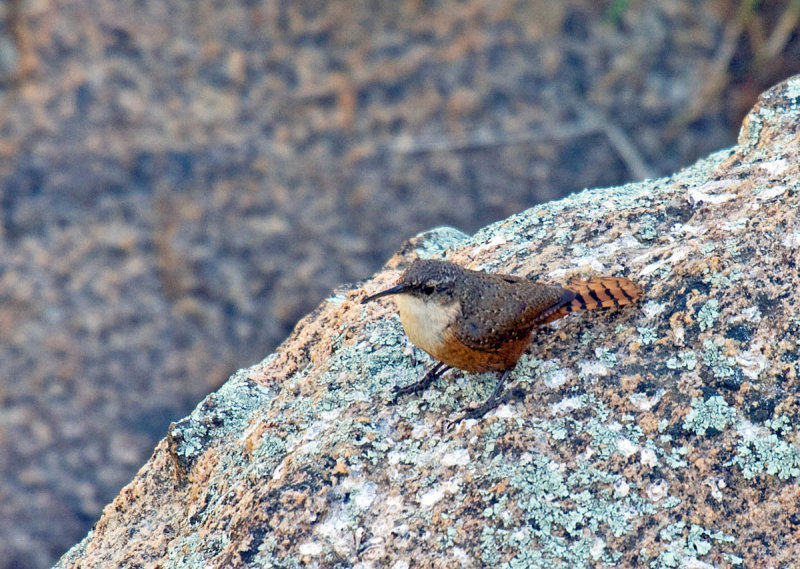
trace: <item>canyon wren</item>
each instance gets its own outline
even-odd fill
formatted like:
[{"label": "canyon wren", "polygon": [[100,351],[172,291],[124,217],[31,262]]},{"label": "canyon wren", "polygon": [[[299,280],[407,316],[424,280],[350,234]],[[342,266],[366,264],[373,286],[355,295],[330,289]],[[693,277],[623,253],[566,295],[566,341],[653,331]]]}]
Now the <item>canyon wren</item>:
[{"label": "canyon wren", "polygon": [[563,286],[549,285],[516,276],[468,270],[449,261],[417,259],[403,272],[395,286],[364,298],[362,304],[387,295],[395,295],[401,321],[405,332],[411,341],[439,362],[420,380],[407,386],[394,388],[397,395],[416,393],[426,388],[450,366],[475,373],[494,371],[503,372],[491,396],[477,409],[467,410],[462,419],[480,417],[503,402],[508,396],[499,396],[504,381],[527,347],[537,326],[556,320],[574,311],[618,307],[633,303],[642,297],[642,289],[630,279],[615,277],[597,277]]}]

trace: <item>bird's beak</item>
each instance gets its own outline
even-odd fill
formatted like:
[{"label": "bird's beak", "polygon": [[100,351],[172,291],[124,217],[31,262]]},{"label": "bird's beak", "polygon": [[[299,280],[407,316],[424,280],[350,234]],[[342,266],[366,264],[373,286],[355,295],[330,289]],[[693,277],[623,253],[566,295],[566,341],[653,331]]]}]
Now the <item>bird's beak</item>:
[{"label": "bird's beak", "polygon": [[393,287],[369,296],[365,297],[361,302],[363,304],[375,299],[385,296],[389,295],[402,293],[408,290],[408,286],[404,284],[398,284]]}]

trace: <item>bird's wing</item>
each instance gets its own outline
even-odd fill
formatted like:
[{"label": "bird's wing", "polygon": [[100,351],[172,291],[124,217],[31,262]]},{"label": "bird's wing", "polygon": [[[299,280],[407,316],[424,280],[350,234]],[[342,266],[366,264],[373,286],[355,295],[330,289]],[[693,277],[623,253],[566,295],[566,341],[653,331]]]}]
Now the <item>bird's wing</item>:
[{"label": "bird's wing", "polygon": [[504,275],[486,275],[495,278],[487,279],[468,293],[461,303],[461,312],[459,321],[454,328],[455,335],[465,345],[474,349],[491,351],[509,341],[527,337],[531,329],[543,321],[561,306],[572,301],[575,296],[573,292],[561,287],[547,285],[523,279],[513,281],[506,279]]}]

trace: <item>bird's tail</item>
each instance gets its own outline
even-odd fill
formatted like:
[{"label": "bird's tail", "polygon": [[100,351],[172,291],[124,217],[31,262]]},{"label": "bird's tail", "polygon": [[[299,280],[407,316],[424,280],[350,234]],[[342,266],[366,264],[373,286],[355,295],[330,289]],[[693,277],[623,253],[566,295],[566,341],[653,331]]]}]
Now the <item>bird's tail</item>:
[{"label": "bird's tail", "polygon": [[575,297],[548,317],[543,323],[554,321],[572,312],[580,310],[589,310],[618,307],[633,303],[642,298],[643,294],[641,287],[629,279],[618,277],[595,277],[585,281],[573,282],[563,287],[574,293]]}]

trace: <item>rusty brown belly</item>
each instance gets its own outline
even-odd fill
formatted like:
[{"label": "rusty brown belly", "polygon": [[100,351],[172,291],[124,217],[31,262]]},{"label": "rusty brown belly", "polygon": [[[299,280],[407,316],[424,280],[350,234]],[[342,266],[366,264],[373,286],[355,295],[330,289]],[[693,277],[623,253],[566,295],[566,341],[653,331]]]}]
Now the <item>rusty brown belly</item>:
[{"label": "rusty brown belly", "polygon": [[459,341],[453,334],[446,334],[443,342],[432,356],[450,366],[472,372],[479,373],[491,371],[502,371],[513,367],[527,348],[530,340],[530,335],[520,340],[511,340],[505,343],[498,349],[489,351],[472,348]]}]

